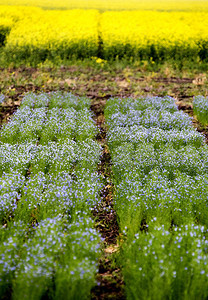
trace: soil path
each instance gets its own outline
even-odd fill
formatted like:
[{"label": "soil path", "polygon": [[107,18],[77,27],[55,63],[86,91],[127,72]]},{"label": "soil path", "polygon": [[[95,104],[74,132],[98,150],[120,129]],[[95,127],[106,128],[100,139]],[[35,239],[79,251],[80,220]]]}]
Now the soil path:
[{"label": "soil path", "polygon": [[125,299],[124,292],[124,284],[120,269],[116,265],[114,259],[114,254],[119,251],[119,247],[117,244],[117,240],[119,236],[119,230],[116,213],[113,206],[114,187],[111,178],[111,159],[106,140],[106,131],[104,115],[105,100],[95,99],[97,100],[92,101],[91,110],[93,111],[95,120],[100,132],[97,136],[97,140],[102,146],[102,155],[99,167],[99,172],[102,176],[104,181],[104,187],[101,192],[101,204],[92,211],[96,221],[96,227],[99,231],[104,239],[104,249],[103,254],[99,262],[99,271],[97,275],[97,286],[92,290],[91,299],[96,300],[112,299],[121,300]]}]

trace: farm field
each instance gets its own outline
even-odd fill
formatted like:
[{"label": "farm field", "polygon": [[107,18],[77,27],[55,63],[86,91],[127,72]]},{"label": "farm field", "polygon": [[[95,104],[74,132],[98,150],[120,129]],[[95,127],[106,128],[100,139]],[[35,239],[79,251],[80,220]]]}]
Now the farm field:
[{"label": "farm field", "polygon": [[208,0],[180,0],[113,1],[89,0],[44,0],[40,1],[26,0],[0,0],[0,241],[0,298],[4,300],[38,299],[90,299],[94,300],[117,299],[121,300],[146,299],[208,299],[208,205],[208,117],[208,33]]},{"label": "farm field", "polygon": [[0,146],[1,158],[1,203],[0,214],[1,230],[1,248],[0,252],[1,262],[1,274],[0,291],[1,299],[8,296],[12,290],[12,298],[19,299],[39,299],[45,295],[58,299],[62,297],[67,299],[86,298],[94,284],[100,250],[101,235],[95,230],[90,211],[99,201],[99,191],[102,185],[101,179],[96,171],[101,149],[97,142],[93,140],[97,130],[89,111],[89,100],[85,98],[79,98],[69,94],[54,93],[37,95],[30,93],[25,96],[20,107],[14,115],[11,121],[1,128]]},{"label": "farm field", "polygon": [[0,5],[8,5],[31,6],[35,6],[40,7],[46,9],[57,9],[55,8],[64,9],[72,9],[76,8],[87,9],[96,9],[104,11],[107,10],[138,10],[142,9],[149,10],[189,10],[207,10],[208,8],[207,0],[160,0],[162,1],[154,0],[140,0],[142,1],[134,0],[128,0],[130,1],[125,0],[119,1],[121,0],[111,0],[113,1],[108,0],[102,1],[104,0],[69,0],[71,1],[65,0],[36,0],[38,1],[30,0],[1,0]]},{"label": "farm field", "polygon": [[142,62],[147,60],[153,63],[163,63],[168,60],[182,63],[186,61],[190,63],[199,64],[207,63],[207,56],[208,50],[207,46],[208,36],[207,32],[208,8],[207,1],[202,1],[203,5],[193,3],[193,6],[187,5],[187,1],[178,2],[178,10],[170,0],[162,10],[158,8],[158,2],[153,2],[149,9],[140,8],[120,10],[83,9],[78,6],[74,9],[46,9],[36,6],[26,6],[0,5],[0,61],[2,66],[18,66],[22,65],[35,66],[44,63],[50,62],[55,65],[68,64],[71,60],[84,59],[92,60],[99,59],[106,61],[123,60]]},{"label": "farm field", "polygon": [[166,97],[151,97],[134,99],[130,98],[112,98],[107,101],[105,112],[108,131],[107,138],[112,160],[113,181],[116,191],[114,204],[123,238],[120,257],[126,287],[127,299],[162,299],[166,298],[175,299],[193,299],[197,298],[206,299],[208,291],[207,284],[207,231],[207,193],[207,168],[208,148],[204,141],[203,135],[194,129],[190,117],[177,109],[174,99],[168,96]]},{"label": "farm field", "polygon": [[[42,204],[44,203],[44,197],[51,195],[53,200],[53,192],[47,188],[48,183],[51,190],[51,180],[55,181],[54,188],[58,185],[60,188],[66,182],[64,178],[55,179],[55,174],[60,171],[56,168],[57,163],[51,167],[55,172],[52,177],[50,169],[45,175],[45,153],[42,157],[41,150],[44,153],[46,145],[52,144],[54,147],[47,149],[47,157],[54,157],[48,151],[58,151],[59,147],[64,145],[66,150],[70,144],[70,151],[75,151],[77,143],[84,143],[84,148],[89,141],[87,137],[89,133],[90,139],[95,139],[95,135],[98,133],[94,122],[90,121],[89,116],[89,108],[94,111],[94,118],[101,131],[96,138],[102,149],[98,147],[98,151],[103,151],[101,166],[98,163],[101,152],[94,154],[95,164],[89,166],[94,168],[91,172],[95,171],[101,174],[101,181],[98,181],[94,191],[99,199],[99,192],[102,188],[101,182],[105,187],[101,195],[100,200],[92,200],[90,211],[86,213],[87,208],[81,207],[86,219],[91,217],[95,220],[90,222],[89,228],[98,230],[104,239],[104,246],[101,246],[101,250],[94,257],[97,264],[99,258],[99,270],[95,268],[90,274],[94,276],[91,280],[91,285],[88,285],[88,296],[92,286],[96,283],[95,278],[99,284],[92,289],[91,296],[92,299],[104,299],[110,295],[115,299],[131,299],[142,292],[135,289],[134,284],[137,286],[144,284],[144,280],[140,277],[139,269],[142,268],[149,274],[148,265],[139,265],[132,259],[136,256],[137,247],[148,247],[148,242],[154,235],[153,245],[154,249],[160,245],[163,237],[163,228],[167,236],[164,241],[164,249],[158,250],[160,253],[157,260],[155,260],[155,266],[157,274],[157,286],[163,285],[168,278],[169,284],[165,293],[170,294],[169,286],[175,284],[179,277],[174,277],[176,271],[179,276],[183,276],[183,270],[175,270],[177,259],[181,259],[181,257],[176,257],[172,260],[163,260],[163,269],[170,262],[172,273],[164,273],[164,275],[160,280],[160,268],[159,257],[166,257],[167,253],[174,252],[174,243],[171,247],[168,243],[168,239],[172,239],[173,232],[168,235],[170,223],[176,231],[178,227],[182,228],[182,235],[175,231],[174,238],[178,239],[182,239],[182,250],[183,248],[183,235],[191,234],[199,236],[200,231],[202,247],[207,247],[204,245],[203,234],[206,234],[206,209],[202,200],[200,203],[194,202],[193,204],[195,208],[194,210],[185,201],[182,208],[176,198],[168,208],[163,202],[163,213],[162,215],[158,201],[158,207],[153,207],[147,211],[143,207],[143,210],[139,210],[138,203],[132,202],[132,206],[127,207],[129,202],[122,197],[124,187],[129,188],[128,193],[125,189],[125,194],[129,193],[131,189],[131,181],[123,182],[118,178],[116,174],[127,174],[129,166],[134,171],[134,167],[131,164],[131,156],[134,151],[134,147],[138,147],[140,142],[144,144],[142,150],[143,155],[140,159],[140,164],[132,158],[135,167],[135,174],[131,172],[130,176],[137,177],[137,183],[142,174],[138,173],[138,166],[143,166],[148,173],[151,166],[148,162],[148,155],[145,159],[144,155],[155,147],[157,156],[154,160],[162,163],[162,157],[173,157],[173,151],[178,151],[183,158],[181,158],[180,170],[174,170],[174,161],[170,162],[169,168],[173,174],[177,173],[178,178],[166,179],[167,174],[160,174],[159,166],[163,169],[163,165],[155,165],[154,169],[147,177],[147,181],[142,185],[146,190],[146,194],[152,195],[154,187],[152,187],[153,182],[157,185],[157,180],[161,180],[161,194],[163,188],[167,188],[167,197],[174,186],[180,188],[177,193],[183,193],[185,183],[189,180],[196,186],[194,199],[197,198],[198,189],[206,185],[203,183],[206,178],[205,171],[201,169],[196,153],[200,150],[202,152],[204,142],[203,136],[194,130],[190,120],[186,115],[176,111],[176,107],[173,103],[173,99],[168,96],[169,94],[177,100],[177,105],[191,115],[193,114],[193,96],[196,100],[198,95],[207,95],[207,81],[205,73],[200,73],[196,70],[192,71],[188,70],[180,72],[167,67],[156,72],[146,70],[147,67],[142,68],[127,66],[112,66],[108,69],[105,65],[96,64],[92,66],[76,65],[70,67],[49,69],[45,68],[32,69],[28,68],[20,69],[4,69],[1,73],[2,78],[1,89],[2,93],[1,100],[3,103],[1,109],[1,116],[3,123],[6,122],[0,130],[1,147],[9,143],[9,148],[4,148],[4,151],[10,151],[10,156],[11,160],[17,167],[21,174],[17,176],[15,172],[13,185],[17,189],[10,192],[19,194],[21,190],[22,198],[19,199],[12,218],[17,221],[23,219],[26,224],[30,223],[34,224],[37,218],[39,226],[44,226],[44,228],[48,228],[44,221],[46,211],[52,210],[52,215],[55,216],[57,212],[53,213],[53,207],[46,206],[50,204],[45,203],[44,206],[39,208],[39,215],[34,209],[34,215],[32,208],[25,207],[23,211],[20,207],[21,202],[26,198],[24,185],[29,189],[29,193],[31,200],[31,205],[35,205],[36,198],[39,197]],[[200,273],[200,270],[205,271],[201,266],[202,260],[199,265],[192,260],[192,271],[199,276],[195,281],[196,285],[191,288],[191,295],[186,285],[180,285],[180,290],[174,289],[172,293],[182,295],[186,290],[190,299],[194,298],[198,288],[205,275]],[[155,135],[154,127],[151,130],[151,122],[155,122],[158,118],[148,119],[148,110],[150,110],[152,117],[160,107],[160,99],[164,99],[162,114],[164,119],[161,119],[162,126],[159,130],[161,134]],[[21,176],[25,177],[25,169],[28,165],[24,163],[20,167],[16,165],[15,161],[22,161],[21,157],[24,156],[24,162],[28,157],[27,151],[37,153],[41,159],[39,164],[37,159],[33,158],[36,163],[31,162],[29,172],[26,173],[26,182],[21,180]],[[15,273],[19,274],[15,282],[14,288],[17,297],[21,297],[21,277],[25,270],[21,269],[23,273]],[[28,247],[32,247],[42,233],[37,227],[32,229],[37,231],[32,238],[28,240]],[[47,285],[47,292],[54,292],[54,288],[50,284],[50,280],[46,281],[42,280],[42,291]],[[143,127],[139,124],[133,124],[134,120],[139,120],[139,114],[141,114],[141,109],[147,111],[142,120]],[[92,184],[89,180],[88,174],[85,180],[81,171],[77,184],[80,182],[87,185]],[[141,138],[143,138],[147,141],[144,135],[146,125],[148,127],[150,143],[146,145]],[[146,297],[145,291],[149,290],[150,278],[146,274],[144,293],[142,297]],[[206,126],[199,124],[195,117],[194,121],[195,126],[206,134]],[[7,228],[8,238],[15,232],[12,226],[13,220]],[[41,181],[45,188],[42,192],[33,188]],[[66,165],[67,169],[72,167],[70,175],[77,172],[72,166],[73,162],[68,161]],[[119,202],[116,201],[117,197],[125,202],[125,210],[119,208]],[[171,136],[169,127],[172,123],[179,128],[172,129],[172,141],[166,136]],[[196,240],[190,236],[189,243],[191,249],[192,246],[194,251]],[[110,115],[122,110],[123,116],[116,113],[117,117],[112,117],[112,126],[110,122]],[[62,220],[57,219],[59,231],[64,226],[68,226],[67,223],[61,224]],[[11,121],[7,123],[7,119],[11,113],[17,109]],[[131,128],[126,125],[123,127],[122,122],[130,122],[127,120],[131,120]],[[142,105],[142,97],[137,95],[140,94],[149,100]],[[99,235],[95,232],[97,246],[101,239]],[[23,236],[28,227],[25,228],[23,223],[21,228]],[[54,92],[55,90],[69,93],[62,97],[60,92]],[[24,247],[19,253],[23,257],[26,250]],[[105,116],[107,120],[107,129],[104,123],[104,108],[105,110]],[[190,162],[185,168],[185,172],[183,175],[183,159],[185,165]],[[149,232],[145,233],[146,225],[150,226]],[[128,268],[120,262],[122,261],[128,262]],[[194,163],[190,155],[190,151],[195,158],[196,160]],[[33,255],[41,255],[41,253],[36,252],[35,247]],[[111,169],[111,164],[116,162],[116,167]],[[154,197],[160,197],[156,189]],[[147,201],[151,201],[151,198],[141,201],[147,204]],[[143,257],[139,256],[137,260],[145,261]],[[186,276],[191,276],[190,269],[187,271]],[[28,145],[29,148],[23,149],[21,145]],[[21,249],[22,241],[20,236],[19,249]],[[140,226],[140,223],[143,229],[141,232],[137,230]],[[175,121],[170,123],[171,114]],[[147,262],[150,261],[152,256],[147,256]],[[83,168],[77,160],[78,165],[78,169]],[[206,295],[206,291],[202,291],[202,297]],[[35,140],[38,140],[38,146],[34,145]],[[178,209],[173,215],[173,210],[174,207]],[[90,212],[92,207],[97,207],[93,210],[93,214]],[[183,256],[184,264],[186,263],[186,256]],[[129,265],[131,269],[132,278],[129,273]],[[21,184],[20,191],[17,187],[17,184]],[[69,292],[69,299],[73,299],[72,295]],[[71,224],[73,224],[72,220],[65,220]],[[28,282],[28,295],[30,290],[30,285]],[[204,197],[206,198],[207,193],[204,189]],[[188,207],[190,213],[185,215]],[[95,177],[90,178],[94,183]],[[84,122],[80,118],[83,114]],[[140,129],[142,129],[142,136],[140,136]],[[139,154],[139,147],[137,151],[137,158]],[[112,156],[109,162],[108,155]],[[137,194],[142,192],[140,191],[136,189]],[[33,197],[34,192],[39,194]],[[148,181],[152,182],[150,185],[148,187]],[[147,234],[147,242],[145,239],[145,234]],[[79,245],[78,252],[82,250]],[[120,130],[125,127],[125,132]],[[137,216],[132,219],[132,214]],[[85,258],[87,253],[82,253]],[[38,295],[33,294],[38,300]],[[154,295],[149,295],[153,300]],[[154,103],[158,105],[154,109]],[[123,144],[125,151],[121,149]],[[120,156],[120,162],[116,160]],[[86,162],[82,158],[82,164]],[[161,231],[155,231],[161,227]],[[67,280],[73,280],[73,276]],[[161,299],[165,296],[161,293]],[[82,131],[78,130],[81,125]],[[156,95],[162,97],[157,99]],[[74,185],[76,191],[78,186]],[[50,256],[52,262],[54,257]],[[77,113],[79,116],[76,122]],[[133,245],[130,248],[126,245]],[[156,123],[158,128],[160,123]],[[125,164],[125,159],[129,160]],[[138,255],[143,255],[139,251]],[[83,290],[85,284],[83,280]],[[6,181],[5,174],[3,179]],[[167,142],[170,144],[167,148]],[[77,151],[83,151],[83,148]],[[88,153],[88,147],[85,151]],[[83,195],[83,200],[85,199],[85,195]],[[58,210],[62,209],[60,205]],[[62,210],[65,211],[65,205]],[[76,217],[76,208],[74,213]],[[124,281],[126,286],[124,290]],[[135,108],[136,103],[139,105]],[[8,172],[9,168],[4,171]],[[31,147],[35,147],[33,151]],[[22,214],[26,210],[27,213]],[[6,213],[3,212],[2,217]],[[4,216],[2,220],[6,220]],[[104,136],[107,132],[107,137]],[[178,157],[175,157],[176,162]],[[126,165],[127,169],[123,168]],[[192,224],[197,224],[197,227]],[[178,255],[181,255],[179,250]],[[92,257],[92,252],[89,256]],[[139,99],[139,101],[132,100]],[[185,177],[187,177],[184,184]],[[57,249],[53,251],[60,251]],[[115,190],[117,191],[114,196]],[[202,215],[199,214],[203,211]],[[41,193],[43,194],[40,198]],[[188,225],[188,227],[183,226]]]}]

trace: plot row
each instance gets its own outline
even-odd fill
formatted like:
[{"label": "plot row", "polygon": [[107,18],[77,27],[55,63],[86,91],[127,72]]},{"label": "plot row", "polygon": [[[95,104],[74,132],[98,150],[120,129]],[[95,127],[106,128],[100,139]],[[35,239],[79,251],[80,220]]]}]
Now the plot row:
[{"label": "plot row", "polygon": [[115,203],[120,229],[123,233],[124,239],[120,261],[123,271],[128,299],[194,299],[198,298],[205,299],[208,295],[208,287],[207,283],[208,273],[208,243],[207,239],[208,231],[208,147],[204,141],[204,136],[200,134],[193,128],[191,118],[183,113],[178,111],[173,98],[169,97],[152,97],[136,99],[108,99],[105,114],[108,130],[107,137],[112,159],[113,179],[116,191]]},{"label": "plot row", "polygon": [[[1,244],[0,249],[0,299],[12,294],[12,299],[41,299],[45,297],[52,299],[87,299],[95,282],[95,275],[97,271],[102,239],[99,233],[94,229],[94,223],[91,218],[91,212],[100,200],[100,191],[102,187],[102,181],[97,172],[97,166],[101,153],[101,148],[94,139],[96,132],[96,127],[88,110],[89,106],[89,99],[80,99],[68,94],[62,95],[58,93],[52,95],[44,94],[37,96],[33,94],[27,95],[24,99],[21,106],[9,123],[4,125],[1,130],[0,157],[1,172],[0,179],[0,221],[2,225],[0,235]],[[70,124],[73,131],[64,127],[64,122]],[[81,132],[85,131],[84,138],[80,138]],[[53,125],[49,126],[50,120],[52,120]],[[41,145],[43,135],[45,139]]]},{"label": "plot row", "polygon": [[49,94],[41,94],[37,96],[33,94],[29,94],[25,96],[19,110],[14,115],[8,124],[3,125],[0,132],[0,141],[4,143],[10,143],[14,144],[39,140],[39,144],[46,144],[52,141],[65,141],[67,138],[75,140],[84,140],[87,138],[92,138],[96,135],[97,130],[93,121],[92,116],[89,110],[89,100],[85,98],[77,98],[67,93],[64,97],[59,93],[53,93]]}]

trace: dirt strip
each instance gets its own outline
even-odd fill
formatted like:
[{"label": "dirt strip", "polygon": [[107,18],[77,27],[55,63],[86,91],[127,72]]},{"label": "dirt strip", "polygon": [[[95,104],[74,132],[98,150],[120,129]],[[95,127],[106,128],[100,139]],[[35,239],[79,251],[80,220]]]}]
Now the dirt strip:
[{"label": "dirt strip", "polygon": [[2,123],[7,123],[12,115],[13,115],[16,110],[18,109],[19,105],[5,105],[0,107],[0,125],[4,124]]},{"label": "dirt strip", "polygon": [[111,160],[110,155],[106,141],[106,132],[104,116],[104,108],[106,101],[97,99],[92,101],[91,110],[93,111],[95,120],[100,132],[97,136],[97,140],[101,145],[103,149],[101,160],[99,167],[99,172],[102,176],[104,181],[104,187],[101,193],[101,204],[94,209],[93,213],[96,223],[96,227],[99,231],[104,239],[104,252],[99,262],[99,271],[97,275],[97,286],[92,290],[91,299],[95,300],[114,299],[122,300],[126,299],[124,293],[124,284],[121,271],[116,265],[114,259],[114,254],[118,252],[119,248],[117,244],[117,240],[119,236],[119,230],[116,213],[113,207],[114,187],[111,178]]}]

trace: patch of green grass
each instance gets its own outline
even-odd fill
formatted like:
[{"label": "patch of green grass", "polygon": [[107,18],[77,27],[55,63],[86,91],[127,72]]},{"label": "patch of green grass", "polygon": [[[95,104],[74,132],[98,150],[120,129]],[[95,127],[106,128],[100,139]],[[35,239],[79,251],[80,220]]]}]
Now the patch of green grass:
[{"label": "patch of green grass", "polygon": [[160,96],[169,95],[176,99],[188,103],[192,103],[192,97],[198,95],[206,96],[208,88],[208,81],[206,77],[206,70],[208,67],[205,63],[196,65],[185,63],[181,71],[175,63],[166,62],[162,64],[151,64],[147,61],[141,61],[129,62],[124,60],[119,61],[99,63],[93,58],[92,60],[85,60],[67,61],[66,64],[55,65],[50,62],[42,64],[35,68],[26,66],[2,68],[0,75],[0,92],[6,96],[7,104],[11,105],[18,104],[24,93],[29,91],[38,92],[44,92],[62,90],[81,96],[87,96],[92,99],[106,99],[112,96],[119,96],[123,97],[130,96],[136,97],[139,95],[156,95]]}]

